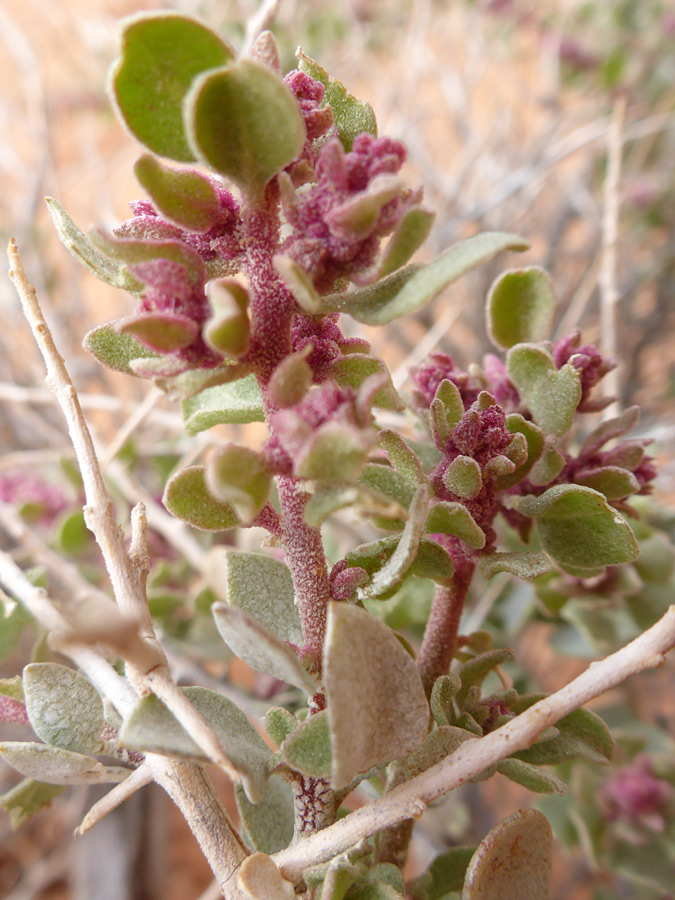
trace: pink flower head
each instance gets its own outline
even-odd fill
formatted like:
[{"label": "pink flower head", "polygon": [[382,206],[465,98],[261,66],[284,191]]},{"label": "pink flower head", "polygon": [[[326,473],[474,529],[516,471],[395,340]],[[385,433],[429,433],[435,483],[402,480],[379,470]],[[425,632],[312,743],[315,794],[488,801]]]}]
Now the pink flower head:
[{"label": "pink flower head", "polygon": [[307,135],[307,141],[301,157],[313,167],[316,160],[313,147],[314,142],[325,135],[334,124],[334,114],[330,106],[322,106],[325,92],[325,88],[323,84],[300,70],[293,70],[285,76],[284,81],[287,86],[296,97],[305,124]]},{"label": "pink flower head", "polygon": [[605,359],[597,348],[591,344],[581,345],[581,333],[577,331],[567,337],[560,339],[553,344],[553,355],[556,366],[560,369],[569,361],[580,372],[582,395],[578,408],[579,412],[592,412],[603,408],[610,402],[609,398],[597,400],[590,400],[590,394],[593,388],[603,376],[616,367],[616,361],[609,359]]},{"label": "pink flower head", "polygon": [[513,435],[507,429],[505,424],[506,416],[504,410],[498,405],[493,405],[481,410],[474,404],[464,415],[454,429],[451,440],[458,453],[463,455],[470,456],[483,466],[493,458],[500,455],[513,439]]},{"label": "pink flower head", "polygon": [[476,400],[483,386],[478,383],[476,379],[467,373],[457,368],[452,357],[444,353],[433,353],[426,362],[411,372],[413,382],[415,386],[415,398],[419,406],[425,409],[429,408],[439,386],[443,380],[449,380],[457,387],[461,394],[465,409],[469,408]]},{"label": "pink flower head", "polygon": [[621,821],[649,831],[664,831],[667,807],[673,796],[673,788],[668,782],[655,776],[651,760],[645,755],[641,754],[629,765],[616,770],[603,786],[602,795],[608,821]]},{"label": "pink flower head", "polygon": [[315,381],[319,382],[324,380],[328,375],[328,370],[331,363],[342,355],[340,348],[346,341],[338,325],[338,314],[320,317],[314,317],[299,315],[294,318],[292,328],[292,344],[294,352],[299,352],[310,343],[313,348],[307,360],[314,374]]},{"label": "pink flower head", "polygon": [[10,469],[0,473],[0,501],[10,504],[21,510],[32,519],[48,525],[68,506],[68,502],[64,494],[58,486],[46,482],[19,469]]},{"label": "pink flower head", "polygon": [[492,354],[487,354],[483,361],[483,370],[490,385],[489,389],[499,404],[506,410],[516,410],[520,402],[520,395],[508,376],[505,364],[500,358]]},{"label": "pink flower head", "polygon": [[316,163],[316,184],[301,192],[286,191],[283,198],[285,216],[294,231],[282,248],[282,252],[292,257],[312,279],[317,290],[324,293],[332,289],[337,279],[345,277],[351,278],[370,269],[378,255],[380,238],[391,232],[408,208],[419,200],[419,193],[402,190],[395,177],[407,155],[402,143],[385,137],[377,138],[364,132],[355,139],[352,150],[346,153],[338,137],[330,138],[321,147]]}]

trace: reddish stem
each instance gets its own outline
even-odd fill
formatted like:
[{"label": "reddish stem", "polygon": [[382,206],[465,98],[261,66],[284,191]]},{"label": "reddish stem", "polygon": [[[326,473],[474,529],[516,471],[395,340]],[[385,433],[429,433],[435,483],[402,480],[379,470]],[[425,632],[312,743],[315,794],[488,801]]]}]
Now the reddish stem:
[{"label": "reddish stem", "polygon": [[418,667],[428,696],[436,679],[449,671],[456,647],[459,625],[464,605],[475,567],[472,563],[466,562],[457,567],[450,586],[437,588],[418,660]]}]

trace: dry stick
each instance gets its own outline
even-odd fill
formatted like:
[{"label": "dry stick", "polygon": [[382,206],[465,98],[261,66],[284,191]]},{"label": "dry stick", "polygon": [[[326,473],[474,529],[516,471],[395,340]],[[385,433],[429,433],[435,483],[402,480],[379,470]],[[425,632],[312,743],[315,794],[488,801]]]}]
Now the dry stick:
[{"label": "dry stick", "polygon": [[568,714],[635,674],[660,665],[665,661],[665,654],[675,646],[675,604],[654,626],[620,650],[601,661],[593,662],[585,672],[562,689],[537,703],[514,719],[482,738],[468,741],[446,759],[370,804],[353,812],[335,824],[274,855],[275,861],[286,878],[298,883],[305,868],[328,860],[381,830],[421,816],[427,805],[516,751],[531,746],[542,732]]},{"label": "dry stick", "polygon": [[[601,350],[604,357],[616,359],[618,350],[617,329],[617,312],[620,297],[616,283],[616,261],[619,209],[619,182],[621,170],[622,136],[626,105],[625,97],[621,97],[615,102],[611,122],[607,137],[607,170],[603,188],[604,202],[604,210],[602,230],[602,257],[599,281],[600,295],[600,308]],[[605,391],[611,396],[619,396],[620,385],[618,369],[614,369],[605,376]],[[609,405],[603,412],[603,418],[611,418],[619,413],[619,405],[618,401]]]},{"label": "dry stick", "polygon": [[137,791],[154,780],[151,764],[145,761],[122,782],[113,788],[91,807],[91,808],[75,831],[75,836],[82,836],[101,820],[117,808]]},{"label": "dry stick", "polygon": [[[10,276],[17,289],[27,318],[47,367],[47,384],[55,394],[65,416],[81,470],[87,501],[85,517],[101,548],[116,598],[123,612],[137,611],[140,605],[139,586],[143,562],[135,566],[126,551],[123,535],[113,516],[111,500],[105,488],[91,437],[79,405],[76,392],[44,319],[33,287],[26,276],[15,242],[9,244]],[[179,807],[224,891],[233,900],[241,895],[232,878],[247,852],[200,766],[173,761],[160,756],[148,755],[154,776]],[[193,709],[191,719],[197,719],[197,729],[190,732],[203,749],[228,763],[217,737],[208,724]],[[60,630],[68,624],[47,600],[47,630]],[[142,551],[143,542],[137,522],[136,549]],[[179,722],[183,719],[184,708],[175,710]],[[72,651],[71,658],[82,666]]]},{"label": "dry stick", "polygon": [[137,428],[145,420],[162,397],[164,393],[154,386],[148,393],[142,402],[135,409],[129,418],[119,430],[100,458],[99,462],[101,469],[105,470],[110,463],[124,446]]}]

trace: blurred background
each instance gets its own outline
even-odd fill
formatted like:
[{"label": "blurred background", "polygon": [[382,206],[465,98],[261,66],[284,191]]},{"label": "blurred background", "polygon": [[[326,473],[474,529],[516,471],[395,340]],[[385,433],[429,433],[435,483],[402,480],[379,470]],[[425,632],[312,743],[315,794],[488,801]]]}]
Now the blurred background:
[{"label": "blurred background", "polygon": [[[656,486],[661,500],[675,500],[675,167],[675,4],[664,0],[280,0],[275,27],[285,70],[292,68],[297,44],[376,110],[380,133],[404,140],[409,150],[408,183],[424,186],[427,207],[437,212],[436,226],[419,258],[431,258],[454,242],[483,229],[519,232],[533,244],[521,264],[542,264],[551,272],[559,295],[556,338],[581,327],[584,336],[621,360],[615,387],[622,404],[643,406],[638,435],[653,441],[661,472]],[[186,0],[160,3],[129,0],[0,0],[0,229],[5,240],[14,235],[98,438],[121,504],[156,492],[164,453],[168,470],[182,453],[194,454],[195,439],[184,442],[180,415],[166,400],[148,396],[148,383],[106,372],[81,349],[82,336],[93,326],[131,311],[131,300],[83,271],[59,244],[42,200],[46,194],[57,198],[84,231],[93,222],[111,227],[129,216],[129,202],[142,197],[131,173],[139,149],[113,116],[106,93],[107,72],[116,52],[119,19],[137,11],[169,8],[199,16],[237,45],[243,40],[243,22],[259,9],[255,0]],[[0,896],[17,900],[189,900],[208,887],[209,873],[187,831],[164,797],[147,790],[71,848],[71,834],[93,799],[78,788],[67,793],[18,832],[0,815]],[[82,544],[81,522],[69,512],[78,490],[65,428],[44,386],[43,368],[8,280],[0,281],[0,499],[23,504],[33,488],[24,479],[24,496],[11,496],[17,471],[39,475],[67,497],[53,515],[68,513],[56,540],[65,552],[82,553],[81,565],[96,568],[95,553]],[[449,353],[464,368],[488,350],[483,317],[485,293],[503,264],[498,260],[465,278],[415,318],[366,335],[393,370],[397,385],[405,385],[407,370],[436,348]],[[502,810],[505,816],[521,801],[499,781],[469,792],[441,828],[473,828],[480,839]],[[634,682],[643,716],[674,728],[666,675]],[[520,649],[551,691],[578,670],[576,661],[554,669],[536,630],[524,638]],[[576,856],[557,863],[555,900],[584,900],[588,869]],[[2,676],[15,673],[28,652],[22,643],[5,647],[0,633]],[[211,431],[197,438],[198,453],[224,437]],[[11,786],[12,772],[0,768],[0,791]],[[124,468],[132,433],[134,477]]]}]

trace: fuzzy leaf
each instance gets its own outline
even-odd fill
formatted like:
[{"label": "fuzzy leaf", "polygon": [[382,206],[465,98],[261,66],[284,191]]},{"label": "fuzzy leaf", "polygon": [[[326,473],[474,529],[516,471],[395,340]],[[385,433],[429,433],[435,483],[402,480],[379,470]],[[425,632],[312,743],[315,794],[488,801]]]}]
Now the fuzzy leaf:
[{"label": "fuzzy leaf", "polygon": [[292,842],[294,831],[294,805],[292,788],[280,776],[271,776],[267,783],[261,800],[257,804],[250,803],[241,785],[235,785],[235,797],[239,814],[249,842],[253,850],[268,854],[276,853],[287,847]]},{"label": "fuzzy leaf", "polygon": [[121,334],[129,334],[152,352],[169,353],[182,349],[193,343],[198,334],[199,330],[198,324],[186,316],[164,312],[156,312],[130,316],[117,321],[115,327]]},{"label": "fuzzy leaf", "polygon": [[159,354],[153,352],[129,335],[118,332],[114,322],[96,327],[86,334],[83,343],[84,348],[106,367],[128,375],[137,375],[129,365],[132,360],[147,358],[159,358]]},{"label": "fuzzy leaf", "polygon": [[296,471],[300,477],[322,482],[345,482],[356,481],[361,474],[370,444],[369,435],[354,427],[350,427],[336,421],[328,421],[316,431],[296,462]]},{"label": "fuzzy leaf", "polygon": [[268,387],[271,401],[277,406],[283,408],[288,408],[293,406],[301,400],[312,385],[313,375],[312,370],[307,361],[308,353],[304,350],[290,355],[277,366],[272,375]]},{"label": "fuzzy leaf", "polygon": [[300,688],[311,695],[317,690],[316,682],[303,667],[295,652],[249,614],[225,603],[214,603],[211,608],[218,630],[223,639],[234,653],[251,667]]},{"label": "fuzzy leaf", "polygon": [[296,895],[293,883],[284,879],[272,858],[262,853],[256,853],[245,858],[237,870],[237,884],[242,893],[252,900],[295,900]]},{"label": "fuzzy leaf", "polygon": [[469,500],[476,496],[481,490],[483,486],[482,475],[479,464],[472,458],[467,456],[457,456],[449,465],[443,475],[443,484],[450,492],[464,499]]},{"label": "fuzzy leaf", "polygon": [[453,699],[461,688],[461,680],[456,673],[441,676],[435,681],[431,692],[430,703],[431,710],[438,726],[448,726],[454,717],[452,713],[452,703]]},{"label": "fuzzy leaf", "polygon": [[422,464],[416,454],[397,433],[391,430],[385,429],[378,434],[378,443],[386,454],[391,464],[396,472],[416,487],[416,486],[426,481]]},{"label": "fuzzy leaf", "polygon": [[339,789],[348,785],[355,776],[375,766],[405,755],[420,746],[424,741],[428,727],[429,711],[422,682],[414,661],[388,627],[364,610],[349,604],[331,602],[329,606],[328,623],[324,659],[324,678],[333,753],[333,787]]},{"label": "fuzzy leaf", "polygon": [[138,15],[128,20],[122,36],[121,56],[112,72],[111,87],[120,115],[133,135],[153,152],[180,161],[190,161],[195,158],[186,138],[183,122],[183,102],[195,77],[204,71],[228,64],[234,57],[233,50],[208,28],[192,18],[171,13]]},{"label": "fuzzy leaf", "polygon": [[415,207],[408,210],[400,220],[385,249],[379,270],[379,278],[385,277],[405,265],[424,242],[428,236],[435,219],[435,214],[420,207]]},{"label": "fuzzy leaf", "polygon": [[28,716],[34,731],[43,741],[54,746],[84,754],[94,754],[100,752],[102,745],[101,733],[104,723],[103,704],[96,690],[84,675],[76,671],[54,663],[39,663],[26,666],[23,671],[23,682]]},{"label": "fuzzy leaf", "polygon": [[386,377],[386,383],[375,395],[372,405],[379,408],[397,411],[401,411],[406,407],[395,388],[388,370],[381,359],[363,354],[352,353],[338,358],[329,366],[329,374],[338,384],[351,387],[356,390],[369,378],[375,375],[380,375]]},{"label": "fuzzy leaf", "polygon": [[217,172],[230,178],[244,190],[258,192],[270,179],[293,161],[301,152],[306,136],[305,126],[297,101],[280,78],[266,66],[249,59],[241,59],[226,68],[205,73],[196,79],[186,101],[185,117],[190,145],[197,157]]},{"label": "fuzzy leaf", "polygon": [[285,740],[295,729],[298,725],[298,721],[289,711],[282,707],[272,707],[265,715],[265,727],[268,734],[276,745],[280,746]]},{"label": "fuzzy leaf", "polygon": [[486,540],[485,534],[475,521],[468,509],[460,503],[445,501],[439,501],[430,508],[425,525],[425,532],[435,534],[449,534],[457,537],[473,549],[481,549],[485,546]]},{"label": "fuzzy leaf", "polygon": [[315,777],[325,778],[331,775],[332,763],[331,739],[327,712],[325,710],[308,717],[283,743],[281,750],[284,759],[291,768],[304,774]]},{"label": "fuzzy leaf", "polygon": [[206,276],[204,264],[199,254],[187,244],[175,238],[155,240],[139,239],[110,234],[97,227],[92,227],[89,233],[91,240],[96,246],[113,259],[126,264],[133,270],[139,264],[166,260],[181,266],[191,284],[201,290]]},{"label": "fuzzy leaf", "polygon": [[469,239],[451,248],[431,263],[421,267],[409,266],[368,287],[350,293],[330,295],[324,299],[324,310],[346,312],[358,321],[370,325],[384,325],[401,316],[415,312],[455,281],[474,268],[490,259],[503,250],[526,250],[530,245],[516,236],[497,232],[488,232]]},{"label": "fuzzy leaf", "polygon": [[321,312],[321,298],[314,287],[313,282],[301,267],[289,257],[278,254],[273,259],[274,268],[303,311],[311,316]]},{"label": "fuzzy leaf", "polygon": [[373,463],[367,463],[364,468],[359,483],[382,494],[386,497],[394,500],[402,506],[407,509],[412,501],[415,491],[415,485],[395,471],[392,467]]},{"label": "fuzzy leaf", "polygon": [[9,814],[11,827],[16,830],[28,821],[42,809],[49,806],[54,799],[65,790],[65,786],[48,784],[30,779],[24,779],[8,791],[0,796],[0,806]]},{"label": "fuzzy leaf", "polygon": [[282,641],[302,645],[302,630],[299,616],[294,599],[294,589],[290,571],[285,564],[266,554],[240,551],[222,548],[213,548],[207,559],[207,577],[217,596],[231,606],[244,611]]},{"label": "fuzzy leaf", "polygon": [[544,341],[548,338],[552,327],[556,304],[556,298],[552,280],[546,271],[539,267],[534,266],[508,271],[498,277],[489,290],[487,301],[488,331],[493,343],[506,350],[519,343]]},{"label": "fuzzy leaf", "polygon": [[200,232],[206,231],[216,223],[221,213],[221,204],[214,183],[196,170],[182,170],[169,167],[150,154],[144,154],[136,162],[134,172],[138,181],[151,198],[154,206],[162,217],[189,231]]},{"label": "fuzzy leaf", "polygon": [[45,744],[30,742],[5,742],[0,745],[0,756],[12,767],[25,777],[53,785],[118,783],[129,775],[130,770],[120,767],[106,767],[93,757]]},{"label": "fuzzy leaf", "polygon": [[[547,740],[541,740],[529,747],[516,753],[513,757],[535,765],[556,765],[571,759],[582,758],[601,765],[612,758],[615,744],[607,725],[596,713],[583,708],[569,714],[556,723],[558,734]],[[539,700],[547,696],[542,694],[520,696],[513,707],[513,712],[519,714]]]},{"label": "fuzzy leaf", "polygon": [[171,476],[166,485],[162,503],[171,514],[193,526],[202,530],[218,532],[228,530],[239,525],[238,520],[231,505],[216,500],[207,489],[204,466],[192,466],[181,470]]},{"label": "fuzzy leaf", "polygon": [[244,424],[264,420],[261,395],[255,375],[251,374],[245,378],[229,383],[208,388],[188,400],[183,401],[182,405],[186,431],[190,436],[220,424]]},{"label": "fuzzy leaf", "polygon": [[576,483],[592,488],[606,496],[607,500],[616,500],[623,499],[640,490],[640,484],[632,472],[617,466],[604,466],[578,473],[575,478]]},{"label": "fuzzy leaf", "polygon": [[529,496],[522,499],[519,508],[523,514],[535,518],[540,539],[543,547],[565,571],[581,572],[594,572],[608,565],[617,565],[635,560],[639,553],[639,547],[628,524],[618,512],[609,506],[604,496],[590,488],[573,485],[558,485],[547,490],[539,497]]},{"label": "fuzzy leaf", "polygon": [[542,453],[530,470],[529,479],[531,483],[537,486],[546,486],[555,480],[561,472],[565,465],[565,457],[557,450],[555,446],[549,445],[544,448]]},{"label": "fuzzy leaf", "polygon": [[511,414],[506,417],[505,426],[513,435],[523,434],[527,447],[527,459],[515,469],[513,473],[502,475],[496,479],[495,486],[497,490],[504,490],[518,483],[526,477],[542,454],[545,446],[545,436],[539,427],[519,414]]},{"label": "fuzzy leaf", "polygon": [[417,890],[423,891],[419,896],[429,900],[445,900],[450,891],[462,892],[466,870],[477,848],[473,847],[457,846],[435,858],[430,865],[427,873],[414,879],[409,885],[409,891],[412,897],[418,897]]},{"label": "fuzzy leaf", "polygon": [[211,455],[206,470],[206,479],[207,489],[216,499],[231,505],[242,524],[249,524],[266,504],[269,494],[272,480],[263,460],[256,452],[246,447],[230,444],[221,448]]},{"label": "fuzzy leaf", "polygon": [[311,497],[304,508],[304,516],[306,523],[312,527],[318,527],[331,515],[339,510],[356,503],[358,499],[358,491],[354,488],[337,488],[330,486],[320,487]]},{"label": "fuzzy leaf", "polygon": [[497,764],[497,771],[504,775],[512,781],[536,793],[550,793],[563,794],[567,792],[567,785],[555,775],[536,766],[518,759],[509,758],[503,760]]},{"label": "fuzzy leaf", "polygon": [[463,729],[453,726],[442,725],[428,735],[423,745],[412,753],[404,760],[403,765],[407,780],[416,776],[453,753],[460,746],[468,740],[475,740],[475,736]]},{"label": "fuzzy leaf", "polygon": [[[272,753],[241,710],[227,698],[211,690],[200,687],[188,687],[181,690],[213,729],[228,757],[241,776],[243,785],[249,798],[253,803],[262,797],[267,776],[265,763]],[[203,752],[158,698],[151,694],[141,699],[125,719],[119,734],[120,742],[131,749],[209,762]]]},{"label": "fuzzy leaf", "polygon": [[468,867],[462,897],[468,900],[549,900],[552,865],[552,831],[547,819],[542,813],[532,809],[522,809],[510,816],[491,830],[478,847]]},{"label": "fuzzy leaf", "polygon": [[48,197],[44,200],[61,241],[68,251],[83,265],[98,278],[104,282],[135,294],[142,287],[126,268],[104,255],[76,225],[62,206],[52,198]]},{"label": "fuzzy leaf", "polygon": [[462,685],[456,696],[456,701],[460,710],[464,708],[471,688],[475,686],[480,686],[490,672],[495,668],[506,662],[515,660],[514,652],[509,649],[495,649],[480,654],[464,663],[459,670],[458,674],[462,681]]},{"label": "fuzzy leaf", "polygon": [[499,573],[506,572],[524,580],[531,580],[548,573],[553,569],[550,560],[546,554],[528,551],[516,551],[514,552],[497,552],[481,557],[478,562],[481,572],[489,580]]},{"label": "fuzzy leaf", "polygon": [[631,431],[639,419],[640,410],[638,406],[632,406],[623,411],[619,416],[603,421],[587,435],[582,444],[579,456],[589,456],[595,454],[602,446],[610,440],[621,436]]},{"label": "fuzzy leaf", "polygon": [[509,351],[507,362],[507,370],[510,378],[525,403],[531,412],[536,423],[548,434],[562,435],[570,428],[573,416],[581,399],[581,387],[579,371],[570,362],[557,369],[550,353],[536,344],[518,344]]},{"label": "fuzzy leaf", "polygon": [[300,69],[311,77],[323,84],[325,88],[324,105],[329,105],[333,111],[335,125],[345,150],[350,151],[356,137],[364,131],[377,136],[377,125],[373,109],[368,103],[357,100],[353,95],[349,94],[343,84],[329,75],[321,66],[298,49],[297,56]]},{"label": "fuzzy leaf", "polygon": [[408,519],[395,549],[384,564],[373,575],[371,583],[359,589],[359,597],[373,597],[387,593],[399,582],[408,570],[416,557],[426,518],[429,499],[429,487],[424,483],[417,490],[410,506]]}]

